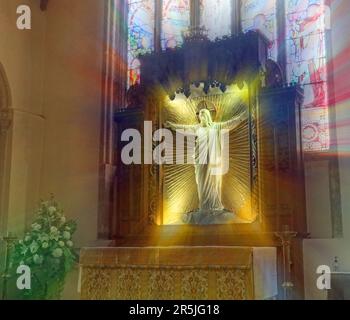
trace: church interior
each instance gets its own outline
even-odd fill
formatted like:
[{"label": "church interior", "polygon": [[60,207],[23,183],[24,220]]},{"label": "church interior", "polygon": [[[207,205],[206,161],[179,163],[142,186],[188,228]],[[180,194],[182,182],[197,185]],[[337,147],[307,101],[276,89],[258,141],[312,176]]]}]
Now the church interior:
[{"label": "church interior", "polygon": [[[350,300],[350,199],[347,195],[350,190],[350,56],[349,18],[350,0],[0,0],[0,292],[2,299],[145,300]],[[200,138],[209,136],[210,159],[214,148],[216,164],[200,164],[196,153],[201,154]],[[188,136],[181,142],[177,129],[193,129],[197,136],[192,142]],[[222,167],[225,162],[227,169],[223,175],[211,175],[214,165]],[[210,147],[210,131],[215,131],[215,147]],[[227,127],[227,137],[221,132]]]}]

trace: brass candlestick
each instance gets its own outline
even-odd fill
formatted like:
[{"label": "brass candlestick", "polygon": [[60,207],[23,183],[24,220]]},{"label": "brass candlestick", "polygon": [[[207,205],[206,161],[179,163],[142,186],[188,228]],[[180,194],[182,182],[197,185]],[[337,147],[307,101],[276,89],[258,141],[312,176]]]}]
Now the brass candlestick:
[{"label": "brass candlestick", "polygon": [[13,245],[17,238],[10,233],[8,233],[8,235],[4,237],[3,238],[2,240],[6,243],[4,259],[4,265],[5,265],[3,273],[1,275],[2,280],[3,279],[2,297],[2,301],[6,299],[7,291],[7,286],[8,280],[11,276],[9,273],[10,261],[9,256],[10,258],[10,252]]},{"label": "brass candlestick", "polygon": [[283,256],[283,281],[282,285],[283,291],[283,300],[287,300],[291,297],[291,293],[294,287],[294,284],[291,279],[291,268],[292,264],[291,251],[291,244],[292,240],[296,237],[298,233],[293,231],[290,231],[289,226],[284,226],[283,231],[281,232],[276,232],[275,235],[280,240],[282,248]]}]

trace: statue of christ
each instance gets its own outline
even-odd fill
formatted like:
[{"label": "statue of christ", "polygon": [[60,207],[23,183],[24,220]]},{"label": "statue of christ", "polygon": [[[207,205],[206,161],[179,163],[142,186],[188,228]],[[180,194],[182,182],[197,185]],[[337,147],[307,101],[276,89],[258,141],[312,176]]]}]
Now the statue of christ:
[{"label": "statue of christ", "polygon": [[229,131],[234,129],[241,123],[247,119],[247,114],[245,113],[226,122],[213,122],[209,109],[201,109],[198,115],[199,124],[195,125],[181,125],[170,122],[166,122],[165,126],[174,130],[183,130],[194,133],[196,138],[194,159],[195,173],[199,202],[199,208],[194,212],[184,214],[183,222],[189,224],[197,224],[201,225],[230,223],[239,220],[233,212],[226,211],[222,203],[222,170],[222,143],[221,139],[223,130]]}]

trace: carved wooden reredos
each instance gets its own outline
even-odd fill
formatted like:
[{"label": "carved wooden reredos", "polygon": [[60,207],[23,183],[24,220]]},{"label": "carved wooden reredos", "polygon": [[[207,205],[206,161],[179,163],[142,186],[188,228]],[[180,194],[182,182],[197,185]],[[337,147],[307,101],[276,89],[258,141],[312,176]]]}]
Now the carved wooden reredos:
[{"label": "carved wooden reredos", "polygon": [[[173,101],[179,94],[191,100],[193,91],[202,90],[202,101],[210,100],[213,93],[225,95],[230,87],[234,85],[240,89],[247,87],[247,105],[249,112],[249,118],[246,129],[249,135],[247,142],[249,149],[249,158],[250,200],[251,210],[256,213],[256,218],[249,225],[231,226],[236,232],[255,233],[281,230],[285,224],[293,228],[296,220],[302,223],[303,218],[296,218],[297,213],[290,198],[281,203],[279,198],[272,199],[276,192],[271,188],[282,188],[280,169],[292,180],[293,174],[300,184],[303,170],[300,160],[300,146],[299,111],[302,94],[297,88],[285,86],[282,74],[277,64],[267,58],[267,41],[261,34],[254,32],[229,37],[210,42],[200,30],[185,35],[183,47],[141,56],[141,83],[130,88],[127,95],[128,108],[116,114],[116,158],[120,157],[121,148],[120,135],[123,129],[128,128],[142,129],[143,121],[152,121],[154,131],[164,126],[164,105],[166,100]],[[114,206],[111,236],[115,238],[139,235],[142,230],[157,230],[149,226],[163,226],[163,202],[164,168],[157,165],[149,165],[126,167],[118,159]],[[273,115],[281,106],[285,112],[279,118]],[[296,198],[297,191],[293,189],[288,191]],[[131,200],[125,205],[125,200],[130,192]],[[268,172],[272,167],[275,171],[270,175],[262,171]],[[298,215],[304,216],[302,204]],[[273,152],[268,147],[271,143],[275,146]],[[128,183],[120,178],[128,175]],[[288,163],[287,168],[278,161]],[[285,208],[282,218],[280,208]],[[268,194],[269,200],[261,199]],[[268,129],[273,129],[273,135]]]}]

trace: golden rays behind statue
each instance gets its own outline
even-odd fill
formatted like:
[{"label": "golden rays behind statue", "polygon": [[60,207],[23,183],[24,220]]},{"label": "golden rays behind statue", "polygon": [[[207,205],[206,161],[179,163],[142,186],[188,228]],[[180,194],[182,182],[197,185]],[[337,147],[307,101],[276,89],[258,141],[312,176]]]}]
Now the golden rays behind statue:
[{"label": "golden rays behind statue", "polygon": [[[235,102],[230,99],[232,104],[228,103],[227,96],[216,97],[216,103],[212,99],[184,99],[181,104],[175,100],[175,108],[168,106],[166,112],[168,116],[165,126],[177,132],[185,132],[187,136],[195,136],[193,157],[193,162],[185,164],[166,165],[164,169],[164,210],[165,224],[191,224],[202,225],[252,222],[243,217],[241,210],[249,196],[249,170],[242,168],[244,173],[234,172],[242,156],[246,159],[249,152],[249,141],[247,129],[247,122],[248,114],[247,109],[240,99]],[[232,157],[232,152],[237,151],[237,146],[232,146],[236,142],[240,145],[245,144],[241,150],[241,155],[237,154]],[[182,122],[180,118],[184,117],[181,113],[187,109],[191,120]],[[186,145],[182,150],[173,150],[177,153],[182,152],[188,154],[188,149]],[[182,109],[176,110],[177,107]]]}]

